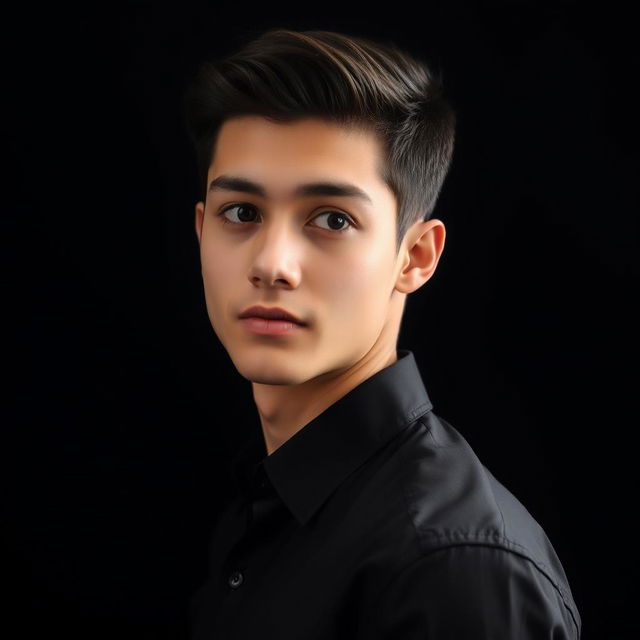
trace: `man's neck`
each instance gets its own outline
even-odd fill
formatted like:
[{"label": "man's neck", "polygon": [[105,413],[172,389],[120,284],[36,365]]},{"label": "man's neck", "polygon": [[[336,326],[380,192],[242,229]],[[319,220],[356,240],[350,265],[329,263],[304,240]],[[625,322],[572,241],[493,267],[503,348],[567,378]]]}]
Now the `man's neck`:
[{"label": "man's neck", "polygon": [[318,415],[369,377],[397,361],[397,352],[394,344],[392,349],[388,348],[384,350],[373,348],[359,361],[348,368],[332,371],[297,385],[270,385],[253,383],[253,394],[259,415],[268,456]]}]

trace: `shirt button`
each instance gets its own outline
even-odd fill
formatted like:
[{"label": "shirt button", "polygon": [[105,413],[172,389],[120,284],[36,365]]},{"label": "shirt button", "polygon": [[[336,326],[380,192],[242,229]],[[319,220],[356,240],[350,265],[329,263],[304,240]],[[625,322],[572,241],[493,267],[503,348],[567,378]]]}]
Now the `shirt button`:
[{"label": "shirt button", "polygon": [[236,589],[241,585],[243,581],[243,576],[241,572],[235,571],[230,575],[228,583],[231,588]]}]

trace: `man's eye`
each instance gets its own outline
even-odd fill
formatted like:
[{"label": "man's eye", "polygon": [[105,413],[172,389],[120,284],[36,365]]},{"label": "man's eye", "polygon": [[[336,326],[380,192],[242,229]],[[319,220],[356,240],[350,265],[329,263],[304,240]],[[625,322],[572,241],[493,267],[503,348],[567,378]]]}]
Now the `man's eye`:
[{"label": "man's eye", "polygon": [[[247,222],[255,222],[254,218],[256,211],[252,205],[242,203],[231,205],[222,210],[218,215],[221,216],[224,223],[236,224],[240,225]],[[329,228],[321,226],[320,228],[339,233],[347,231],[355,225],[350,217],[338,211],[326,211],[317,215],[315,219],[325,216],[331,216],[328,220]],[[235,214],[231,214],[231,216],[237,216],[237,219],[230,219],[226,214],[235,210]]]},{"label": "man's eye", "polygon": [[329,211],[319,214],[315,219],[325,216],[334,216],[328,220],[332,221],[328,224],[336,224],[340,226],[347,222],[347,227],[337,229],[333,227],[330,227],[329,230],[339,232],[343,232],[349,230],[349,228],[353,226],[353,222],[351,220],[347,215],[337,211]]},{"label": "man's eye", "polygon": [[[224,223],[233,223],[240,224],[244,222],[251,222],[251,210],[255,213],[255,209],[251,205],[243,204],[234,204],[222,210],[219,215],[222,216]],[[238,213],[239,221],[229,220],[225,214],[229,211],[235,210],[233,209],[238,209]]]}]

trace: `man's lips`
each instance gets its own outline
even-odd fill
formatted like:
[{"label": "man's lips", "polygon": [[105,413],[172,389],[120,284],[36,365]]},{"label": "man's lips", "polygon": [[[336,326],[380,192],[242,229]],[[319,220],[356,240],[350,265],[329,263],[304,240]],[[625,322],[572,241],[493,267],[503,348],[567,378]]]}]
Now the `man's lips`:
[{"label": "man's lips", "polygon": [[308,324],[292,313],[280,307],[274,307],[270,308],[258,305],[248,308],[238,316],[240,319],[253,318],[259,318],[272,321],[275,320],[281,320],[291,322],[301,326],[305,326]]},{"label": "man's lips", "polygon": [[248,330],[255,334],[264,335],[281,336],[297,332],[306,327],[290,320],[274,319],[268,319],[260,317],[250,316],[252,317],[240,318],[240,321],[244,326]]}]

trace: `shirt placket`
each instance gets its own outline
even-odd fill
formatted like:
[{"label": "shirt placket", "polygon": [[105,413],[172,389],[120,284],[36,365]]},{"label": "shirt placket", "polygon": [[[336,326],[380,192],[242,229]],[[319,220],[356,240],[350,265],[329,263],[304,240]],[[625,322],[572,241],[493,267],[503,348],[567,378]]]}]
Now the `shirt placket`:
[{"label": "shirt placket", "polygon": [[241,599],[240,593],[246,589],[248,580],[260,579],[252,573],[256,552],[263,547],[265,540],[273,531],[281,503],[269,481],[262,464],[258,463],[255,467],[244,497],[245,530],[236,544],[232,547],[223,564],[224,569],[222,578],[226,581],[226,599]]}]

